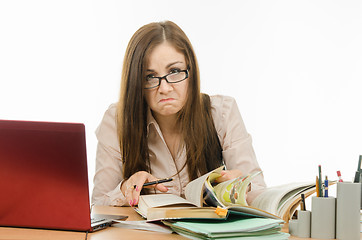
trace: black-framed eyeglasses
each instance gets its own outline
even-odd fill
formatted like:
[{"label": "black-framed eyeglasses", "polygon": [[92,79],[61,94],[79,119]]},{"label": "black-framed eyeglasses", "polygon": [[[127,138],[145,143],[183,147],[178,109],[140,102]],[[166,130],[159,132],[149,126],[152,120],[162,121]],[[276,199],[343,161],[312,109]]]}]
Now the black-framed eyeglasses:
[{"label": "black-framed eyeglasses", "polygon": [[150,89],[158,87],[161,83],[161,79],[165,79],[167,83],[177,83],[183,81],[188,78],[189,72],[188,74],[188,69],[185,70],[175,70],[172,72],[162,77],[148,76],[146,76],[144,87],[144,89]]}]

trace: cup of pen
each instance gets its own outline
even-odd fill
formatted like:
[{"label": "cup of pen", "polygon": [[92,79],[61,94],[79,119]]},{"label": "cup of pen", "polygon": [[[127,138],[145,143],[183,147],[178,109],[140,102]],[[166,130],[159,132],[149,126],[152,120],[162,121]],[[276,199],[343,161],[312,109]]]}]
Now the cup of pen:
[{"label": "cup of pen", "polygon": [[305,198],[305,194],[301,194],[301,208],[298,212],[298,219],[296,235],[297,236],[301,238],[310,238],[311,224],[311,211],[306,210]]},{"label": "cup of pen", "polygon": [[361,187],[361,183],[343,182],[338,182],[337,185],[336,222],[336,235],[337,239],[344,240],[360,240],[360,221]]},{"label": "cup of pen", "polygon": [[313,196],[312,199],[311,235],[312,238],[323,239],[335,239],[335,221],[336,197],[319,197]]}]

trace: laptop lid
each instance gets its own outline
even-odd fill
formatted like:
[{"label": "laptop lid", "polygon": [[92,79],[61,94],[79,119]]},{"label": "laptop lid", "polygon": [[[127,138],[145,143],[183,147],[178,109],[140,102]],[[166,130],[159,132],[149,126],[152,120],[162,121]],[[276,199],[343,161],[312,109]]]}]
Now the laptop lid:
[{"label": "laptop lid", "polygon": [[0,120],[0,189],[1,193],[0,202],[0,226],[9,226],[54,229],[86,231],[91,231],[90,212],[86,149],[85,128],[83,124],[71,123],[16,121]]}]

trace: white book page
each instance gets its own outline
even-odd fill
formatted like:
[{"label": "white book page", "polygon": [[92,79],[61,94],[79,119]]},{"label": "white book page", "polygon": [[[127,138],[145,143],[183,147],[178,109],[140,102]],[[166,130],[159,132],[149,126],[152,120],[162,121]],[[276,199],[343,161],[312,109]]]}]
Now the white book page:
[{"label": "white book page", "polygon": [[310,185],[311,183],[309,182],[307,183],[291,183],[278,186],[276,186],[268,188],[258,196],[255,199],[252,203],[251,206],[258,208],[276,215],[278,215],[278,207],[281,200],[287,193],[299,187],[305,187]]},{"label": "white book page", "polygon": [[203,190],[204,184],[208,176],[212,173],[219,173],[222,171],[223,167],[224,166],[222,166],[208,173],[207,173],[200,177],[188,183],[185,189],[185,196],[187,200],[195,204],[196,206],[201,207],[202,207],[203,201]]},{"label": "white book page", "polygon": [[171,194],[152,194],[148,195],[141,195],[140,197],[140,201],[142,201],[146,203],[148,208],[158,207],[165,206],[173,205],[178,204],[185,204],[192,205],[190,202],[179,196]]}]

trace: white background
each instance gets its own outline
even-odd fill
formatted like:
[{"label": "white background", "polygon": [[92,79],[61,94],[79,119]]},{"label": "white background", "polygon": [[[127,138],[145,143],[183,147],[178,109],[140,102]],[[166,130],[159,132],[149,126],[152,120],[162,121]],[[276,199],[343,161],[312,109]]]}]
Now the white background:
[{"label": "white background", "polygon": [[269,186],[296,181],[313,181],[317,173],[317,166],[321,163],[323,173],[336,180],[336,171],[340,169],[345,180],[351,180],[357,167],[358,156],[362,153],[362,112],[361,108],[362,70],[362,2],[358,0],[352,1],[290,1],[253,0],[247,1],[184,1],[143,1],[31,0],[0,0],[0,119],[82,122],[86,124],[87,134],[89,176],[91,189],[95,165],[96,140],[94,132],[109,104],[118,100],[122,61],[126,46],[133,33],[143,25],[154,21],[171,20],[177,23],[189,36],[198,57],[201,73],[202,91],[209,94],[223,94],[235,97],[247,128],[252,137],[256,154]]}]

